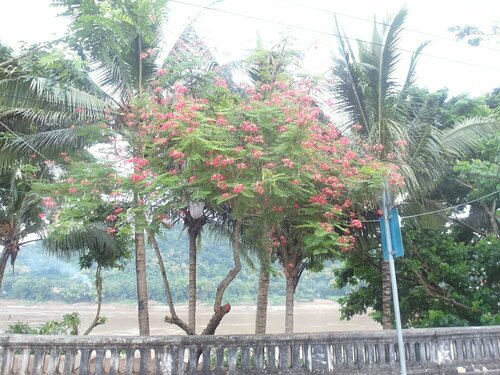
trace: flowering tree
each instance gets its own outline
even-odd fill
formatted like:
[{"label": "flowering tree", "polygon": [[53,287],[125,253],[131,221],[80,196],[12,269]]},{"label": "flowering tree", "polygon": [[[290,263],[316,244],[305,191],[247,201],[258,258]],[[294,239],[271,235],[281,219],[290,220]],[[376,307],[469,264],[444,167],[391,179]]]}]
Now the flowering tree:
[{"label": "flowering tree", "polygon": [[[203,202],[208,209],[220,214],[229,213],[237,226],[248,225],[273,235],[273,246],[277,251],[287,282],[288,317],[293,316],[293,294],[301,272],[313,257],[319,259],[333,256],[352,247],[354,240],[349,231],[349,227],[359,227],[362,223],[356,218],[355,207],[370,199],[370,194],[380,191],[382,177],[385,170],[380,164],[356,151],[347,138],[342,137],[331,124],[323,124],[319,119],[320,112],[304,89],[294,89],[284,83],[261,86],[258,90],[248,89],[246,99],[235,98],[225,87],[223,80],[216,80],[217,89],[210,99],[190,99],[185,96],[186,89],[179,85],[174,96],[166,98],[158,96],[135,103],[129,116],[132,124],[144,142],[150,169],[132,177],[135,182],[144,186],[162,203],[155,213],[156,218],[175,207],[183,209],[191,202]],[[233,246],[236,266],[225,280],[231,281],[239,267],[239,231],[233,233]],[[222,317],[222,294],[225,287],[219,287],[214,308],[216,320]],[[287,318],[287,332],[291,332],[293,319]]]}]

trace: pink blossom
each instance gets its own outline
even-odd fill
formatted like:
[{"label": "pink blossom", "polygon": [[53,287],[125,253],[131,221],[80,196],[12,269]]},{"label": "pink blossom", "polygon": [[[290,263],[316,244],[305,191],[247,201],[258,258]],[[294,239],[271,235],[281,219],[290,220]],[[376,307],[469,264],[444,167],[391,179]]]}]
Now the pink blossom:
[{"label": "pink blossom", "polygon": [[112,214],[111,214],[106,217],[106,221],[111,222],[113,222],[117,220],[119,218],[116,215]]},{"label": "pink blossom", "polygon": [[352,219],[350,225],[355,228],[359,229],[363,228],[363,225],[360,220],[356,219]]},{"label": "pink blossom", "polygon": [[211,176],[210,181],[217,181],[217,182],[221,181],[225,179],[225,176],[221,174],[215,174]]},{"label": "pink blossom", "polygon": [[74,194],[78,192],[78,189],[74,187],[72,187],[68,189],[68,191],[70,194]]},{"label": "pink blossom", "polygon": [[185,95],[188,91],[187,87],[182,85],[177,84],[175,85],[174,86],[175,94],[178,95]]},{"label": "pink blossom", "polygon": [[221,77],[216,77],[214,82],[215,86],[225,88],[229,87],[228,86],[226,80],[225,80]]},{"label": "pink blossom", "polygon": [[264,193],[265,192],[261,182],[258,182],[253,185],[253,191],[260,195],[263,195]]},{"label": "pink blossom", "polygon": [[106,230],[107,234],[112,235],[116,233],[117,231],[118,230],[114,227],[110,227],[106,228]]},{"label": "pink blossom", "polygon": [[169,156],[175,159],[179,159],[184,157],[184,155],[181,151],[175,150],[170,150],[168,154]]},{"label": "pink blossom", "polygon": [[40,219],[45,219],[46,217],[46,215],[42,213],[39,213],[38,216]]},{"label": "pink blossom", "polygon": [[233,188],[233,192],[236,194],[238,194],[244,191],[245,189],[244,185],[242,184],[238,184]]},{"label": "pink blossom", "polygon": [[241,124],[241,128],[244,132],[253,133],[257,133],[258,131],[258,127],[256,124],[252,123],[249,121],[245,121]]},{"label": "pink blossom", "polygon": [[321,228],[326,232],[332,232],[333,230],[333,226],[331,224],[327,223],[320,223]]},{"label": "pink blossom", "polygon": [[42,203],[45,207],[49,208],[53,208],[56,207],[56,203],[53,199],[52,197],[44,197],[46,198],[42,198]]},{"label": "pink blossom", "polygon": [[161,68],[157,70],[157,76],[162,76],[166,74],[167,72],[167,70],[162,68]]},{"label": "pink blossom", "polygon": [[261,157],[262,157],[263,153],[262,151],[258,150],[252,150],[251,153],[254,158],[257,159]]},{"label": "pink blossom", "polygon": [[135,183],[135,182],[139,182],[145,179],[145,176],[142,174],[132,174],[130,177],[131,181]]}]

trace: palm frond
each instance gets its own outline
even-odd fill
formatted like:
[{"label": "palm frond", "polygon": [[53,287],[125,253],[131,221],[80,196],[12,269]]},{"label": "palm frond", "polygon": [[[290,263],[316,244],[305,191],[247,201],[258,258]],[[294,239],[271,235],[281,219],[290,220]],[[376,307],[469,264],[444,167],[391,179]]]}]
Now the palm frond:
[{"label": "palm frond", "polygon": [[32,123],[36,123],[39,129],[61,127],[72,125],[76,123],[83,123],[94,122],[105,117],[111,110],[110,103],[83,91],[71,87],[62,89],[56,86],[49,85],[47,80],[43,78],[21,76],[13,78],[0,79],[0,120],[5,121],[10,120],[15,121],[17,125],[16,130],[27,133]]},{"label": "palm frond", "polygon": [[42,243],[45,250],[50,254],[52,254],[62,258],[68,258],[75,254],[78,254],[90,249],[95,251],[99,251],[105,253],[118,253],[117,242],[115,238],[107,234],[104,229],[104,225],[98,224],[93,224],[85,227],[71,230],[67,233],[63,234],[56,232],[49,233],[47,237],[43,239]]},{"label": "palm frond", "polygon": [[[356,62],[354,54],[347,38],[339,36],[340,58],[335,60],[336,65],[333,69],[333,74],[334,78],[331,88],[337,101],[336,106],[337,111],[348,113],[352,119],[353,123],[349,124],[359,123],[368,128],[372,122],[368,113],[367,105],[364,90],[363,68]],[[338,35],[342,35],[338,23],[336,25]]]},{"label": "palm frond", "polygon": [[477,150],[479,145],[488,137],[490,137],[500,131],[500,120],[492,115],[487,117],[474,117],[466,119],[456,125],[451,129],[447,131],[443,134],[443,145],[450,154],[459,159],[464,159],[462,158],[473,156]]}]

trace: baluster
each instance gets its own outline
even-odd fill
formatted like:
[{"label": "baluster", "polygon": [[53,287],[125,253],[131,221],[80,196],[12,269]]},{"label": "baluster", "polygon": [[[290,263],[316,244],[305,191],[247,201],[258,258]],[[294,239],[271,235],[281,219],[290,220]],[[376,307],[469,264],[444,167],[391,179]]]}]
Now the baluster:
[{"label": "baluster", "polygon": [[96,349],[95,352],[95,374],[104,374],[104,368],[105,354],[105,350],[103,349]]},{"label": "baluster", "polygon": [[216,350],[216,372],[214,372],[218,375],[222,375],[225,373],[224,364],[224,348],[220,346],[218,346]]},{"label": "baluster", "polygon": [[279,367],[282,371],[290,367],[291,359],[291,347],[289,346],[280,345],[278,348],[279,354]]},{"label": "baluster", "polygon": [[112,348],[110,354],[110,375],[116,375],[119,373],[120,355],[120,351],[116,348]]},{"label": "baluster", "polygon": [[125,369],[125,373],[128,374],[132,374],[133,372],[135,357],[135,349],[131,348],[129,348],[126,350]]},{"label": "baluster", "polygon": [[235,347],[230,347],[228,353],[228,372],[229,374],[233,374],[236,372],[237,358],[237,348]]},{"label": "baluster", "polygon": [[203,348],[202,352],[203,358],[203,375],[207,375],[211,374],[211,369],[210,360],[211,360],[210,356],[211,350],[211,346],[205,345]]},{"label": "baluster", "polygon": [[291,359],[292,363],[292,367],[293,369],[297,369],[301,368],[301,359],[300,357],[302,346],[303,348],[302,344],[293,344],[292,347],[292,357]]},{"label": "baluster", "polygon": [[188,368],[188,374],[191,375],[196,374],[197,369],[198,359],[197,354],[198,350],[196,346],[190,346],[189,349]]},{"label": "baluster", "polygon": [[249,370],[250,370],[250,347],[246,345],[241,347],[241,368],[240,373],[243,374]]},{"label": "baluster", "polygon": [[263,347],[258,344],[257,344],[255,348],[254,359],[255,366],[255,370],[263,370],[264,368],[264,347]]},{"label": "baluster", "polygon": [[276,370],[276,357],[275,346],[273,345],[269,346],[267,346],[267,360],[268,358],[267,365],[267,369],[272,371],[275,370]]},{"label": "baluster", "polygon": [[[30,354],[30,349],[26,348],[25,347],[22,351],[21,361],[19,365],[20,366],[17,371],[18,374],[23,375],[27,374],[28,366],[29,366]],[[1,366],[0,368],[0,374],[1,372]]]},{"label": "baluster", "polygon": [[151,349],[147,348],[142,348],[138,350],[140,354],[139,371],[139,375],[146,375],[148,374],[148,370],[151,354]]},{"label": "baluster", "polygon": [[14,357],[15,350],[13,348],[9,347],[7,347],[7,348],[5,351],[5,356],[4,373],[7,374],[11,373],[13,371]]},{"label": "baluster", "polygon": [[80,369],[79,374],[82,375],[88,375],[89,373],[89,365],[90,353],[90,349],[86,348],[80,350],[81,357],[80,360]]},{"label": "baluster", "polygon": [[[41,374],[42,372],[43,360],[45,355],[45,351],[44,349],[39,347],[35,347],[35,351],[32,374]],[[8,363],[6,360],[6,365],[8,365]]]},{"label": "baluster", "polygon": [[345,367],[352,367],[351,364],[355,363],[354,360],[353,356],[354,356],[353,344],[350,343],[345,345],[346,349],[346,356]]}]

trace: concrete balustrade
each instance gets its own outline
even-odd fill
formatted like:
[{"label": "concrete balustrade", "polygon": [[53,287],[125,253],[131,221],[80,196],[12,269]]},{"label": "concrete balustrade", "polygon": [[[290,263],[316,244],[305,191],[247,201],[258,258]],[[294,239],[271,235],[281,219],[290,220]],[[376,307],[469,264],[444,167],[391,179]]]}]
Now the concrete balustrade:
[{"label": "concrete balustrade", "polygon": [[[0,335],[0,370],[1,375],[22,374],[166,374],[170,375],[251,374],[399,374],[397,340],[395,331],[374,331],[370,332],[336,332],[317,334],[278,335],[192,336],[119,337]],[[466,328],[450,328],[405,330],[404,335],[408,374],[447,374],[475,373],[500,374],[500,327],[470,327]]]}]

